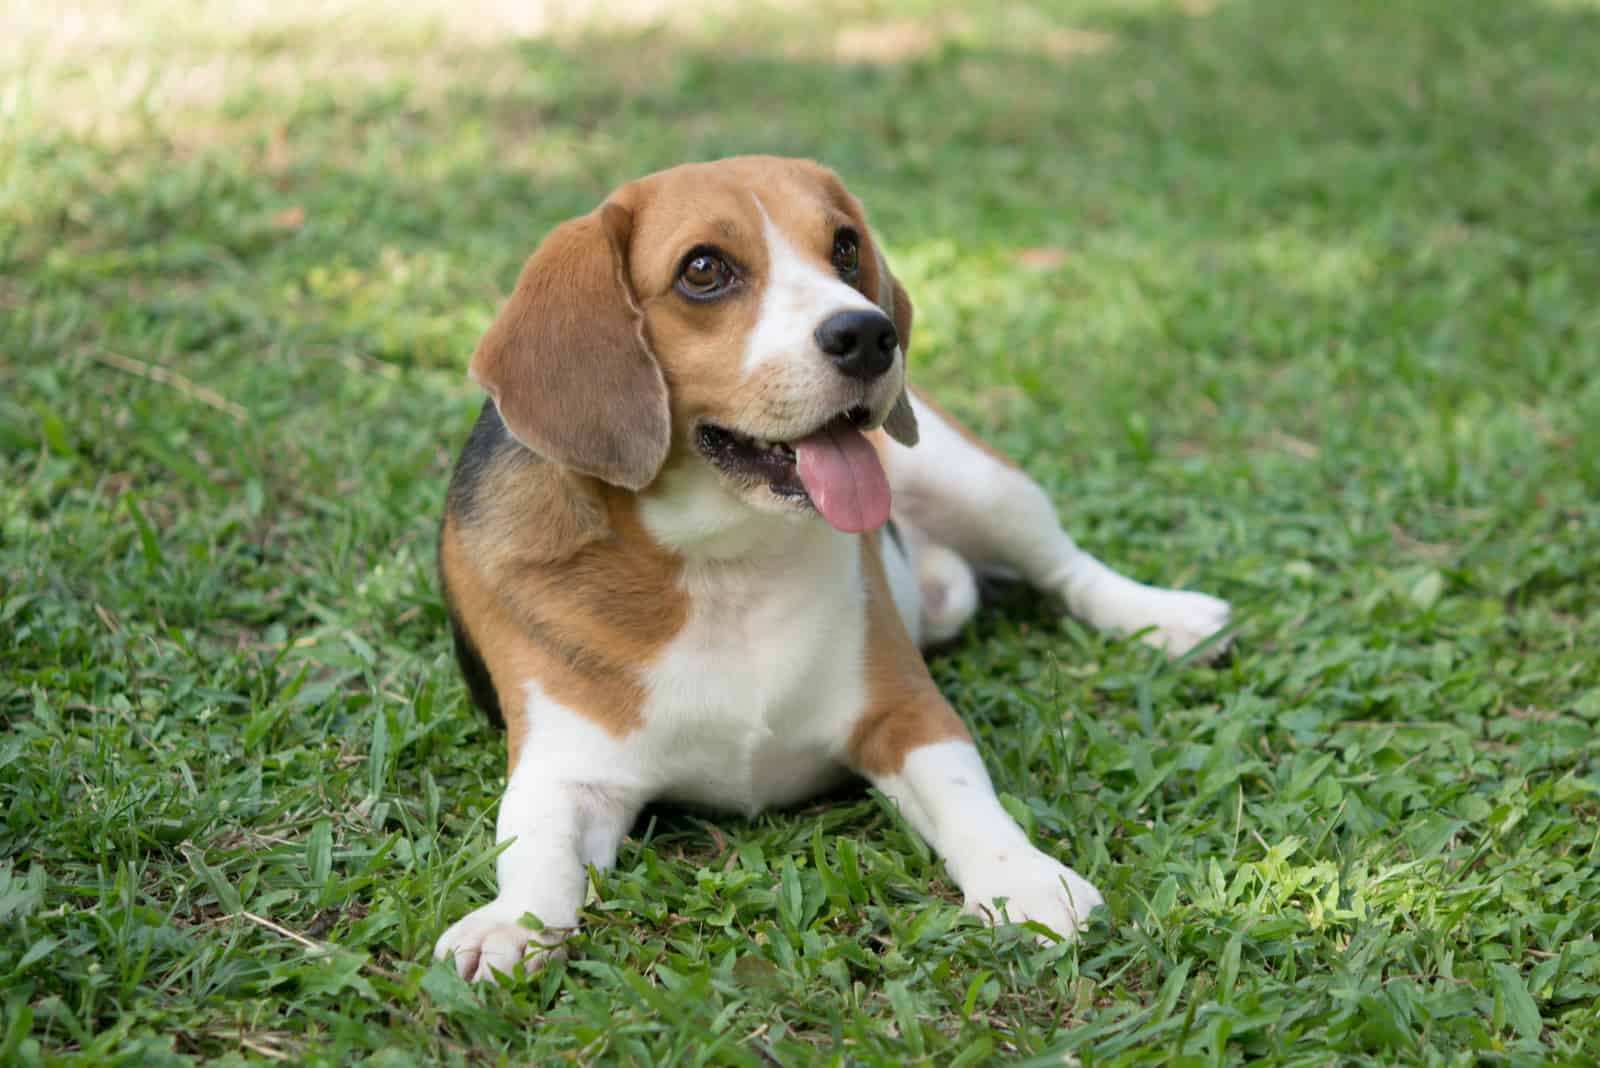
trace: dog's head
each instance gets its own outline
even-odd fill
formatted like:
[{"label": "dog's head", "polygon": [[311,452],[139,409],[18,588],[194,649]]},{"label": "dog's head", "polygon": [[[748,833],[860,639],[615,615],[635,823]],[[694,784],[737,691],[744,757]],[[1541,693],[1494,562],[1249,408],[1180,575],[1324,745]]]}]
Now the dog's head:
[{"label": "dog's head", "polygon": [[916,423],[906,396],[906,361],[913,307],[880,254],[860,205],[832,172],[807,161],[749,157],[677,167],[617,189],[597,210],[554,229],[526,264],[513,294],[475,351],[470,374],[489,392],[512,436],[545,459],[632,491],[648,487],[668,464],[706,463],[732,492],[751,506],[768,511],[816,510],[841,530],[870,530],[888,518],[888,488],[875,451],[861,432],[880,427],[905,445],[916,441]]}]

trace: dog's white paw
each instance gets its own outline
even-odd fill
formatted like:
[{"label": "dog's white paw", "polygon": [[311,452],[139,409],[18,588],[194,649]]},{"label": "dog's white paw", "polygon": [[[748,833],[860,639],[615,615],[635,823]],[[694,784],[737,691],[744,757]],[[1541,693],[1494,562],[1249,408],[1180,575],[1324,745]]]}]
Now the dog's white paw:
[{"label": "dog's white paw", "polygon": [[1034,921],[1048,928],[1063,938],[1070,939],[1087,923],[1092,910],[1104,902],[1096,888],[1072,870],[1037,849],[1028,847],[1022,850],[1001,850],[988,857],[981,870],[976,871],[970,885],[963,887],[966,899],[964,910],[992,924]]},{"label": "dog's white paw", "polygon": [[[1141,619],[1132,620],[1127,629],[1134,631],[1142,630],[1141,640],[1173,657],[1182,656],[1226,626],[1231,619],[1231,607],[1227,602],[1206,594],[1188,591],[1151,589],[1141,605]],[[1231,638],[1208,648],[1201,659],[1210,660],[1221,654],[1231,642]]]},{"label": "dog's white paw", "polygon": [[492,978],[494,972],[510,975],[519,961],[529,973],[545,964],[564,958],[565,952],[562,942],[571,929],[548,928],[539,932],[519,923],[528,909],[499,899],[473,912],[450,927],[439,939],[435,948],[435,959],[453,958],[456,970],[461,977],[475,982]]}]

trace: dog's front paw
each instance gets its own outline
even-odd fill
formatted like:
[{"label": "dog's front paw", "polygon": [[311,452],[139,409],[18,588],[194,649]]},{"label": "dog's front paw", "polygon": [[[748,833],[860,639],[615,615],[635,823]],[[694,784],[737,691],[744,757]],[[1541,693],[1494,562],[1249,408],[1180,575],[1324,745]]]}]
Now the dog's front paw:
[{"label": "dog's front paw", "polygon": [[1092,910],[1104,902],[1096,888],[1073,871],[1042,852],[1030,847],[1025,850],[1003,850],[986,859],[984,866],[964,889],[966,898],[964,911],[978,916],[990,924],[1036,922],[1069,940],[1086,924]]},{"label": "dog's front paw", "polygon": [[[1141,614],[1144,618],[1135,621],[1131,629],[1142,630],[1141,640],[1173,657],[1184,655],[1225,627],[1231,619],[1231,607],[1227,602],[1206,594],[1188,591],[1152,589]],[[1209,660],[1221,654],[1231,642],[1231,638],[1216,643],[1205,651],[1200,659]]]},{"label": "dog's front paw", "polygon": [[565,957],[564,940],[571,928],[549,928],[537,931],[519,922],[527,910],[521,906],[497,899],[488,905],[481,907],[453,925],[441,936],[435,948],[435,959],[453,958],[456,970],[462,978],[477,981],[489,980],[496,972],[510,975],[520,961],[528,972]]}]

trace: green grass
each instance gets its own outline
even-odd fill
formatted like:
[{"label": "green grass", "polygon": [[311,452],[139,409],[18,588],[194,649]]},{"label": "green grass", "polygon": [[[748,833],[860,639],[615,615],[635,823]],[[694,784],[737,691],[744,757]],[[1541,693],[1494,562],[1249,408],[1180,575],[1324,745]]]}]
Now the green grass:
[{"label": "green grass", "polygon": [[[81,9],[7,3],[0,84],[0,1064],[324,1063],[921,1064],[1592,1064],[1600,1054],[1600,662],[1600,11],[1593,3],[1087,0],[947,10],[921,0],[799,6],[667,23],[514,39],[489,6],[151,3]],[[747,151],[811,155],[836,166],[865,201],[918,308],[914,374],[1045,483],[1085,545],[1141,578],[1229,596],[1243,625],[1238,653],[1224,666],[1171,668],[1137,643],[1099,637],[1023,597],[986,616],[933,671],[977,731],[998,785],[1038,838],[1106,891],[1113,923],[1052,949],[963,921],[943,870],[880,799],[857,794],[751,821],[652,811],[597,886],[579,958],[519,984],[472,989],[428,960],[437,933],[492,894],[490,846],[504,744],[469,706],[451,660],[431,560],[446,471],[479,402],[463,375],[467,355],[538,237],[627,178],[684,160]]]}]

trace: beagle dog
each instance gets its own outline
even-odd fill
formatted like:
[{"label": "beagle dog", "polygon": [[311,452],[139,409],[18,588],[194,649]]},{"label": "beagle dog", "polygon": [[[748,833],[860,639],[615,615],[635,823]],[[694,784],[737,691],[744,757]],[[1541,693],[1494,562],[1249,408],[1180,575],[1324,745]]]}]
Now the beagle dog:
[{"label": "beagle dog", "polygon": [[942,858],[969,910],[993,922],[1033,920],[1069,938],[1103,899],[1093,885],[1031,842],[999,803],[971,735],[933,682],[918,649],[954,637],[978,607],[977,573],[1006,572],[1055,595],[1080,619],[1182,655],[1227,625],[1229,606],[1207,595],[1148,587],[1119,574],[1073,544],[1039,485],[906,383],[913,305],[888,268],[861,206],[833,173],[809,161],[751,156],[679,167],[623,185],[591,213],[558,226],[537,249],[472,358],[470,375],[489,394],[450,482],[438,556],[456,650],[472,696],[507,732],[509,774],[498,817],[498,896],[449,928],[436,945],[464,977],[483,978],[548,959],[578,922],[590,865],[606,870],[639,811],[654,798],[745,813],[796,803],[858,775],[886,794]]}]

